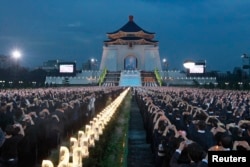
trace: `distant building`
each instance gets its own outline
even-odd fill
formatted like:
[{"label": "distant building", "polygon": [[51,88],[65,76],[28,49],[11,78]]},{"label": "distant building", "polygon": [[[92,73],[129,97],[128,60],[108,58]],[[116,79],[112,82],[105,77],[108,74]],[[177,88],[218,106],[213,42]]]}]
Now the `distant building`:
[{"label": "distant building", "polygon": [[14,64],[14,63],[10,56],[0,55],[0,68],[4,69],[12,67]]},{"label": "distant building", "polygon": [[57,70],[58,70],[58,65],[60,61],[58,60],[49,60],[45,62],[43,62],[43,66],[40,68],[48,72],[50,71]]},{"label": "distant building", "polygon": [[90,70],[90,64],[88,60],[87,62],[83,63],[82,66],[82,70]]},{"label": "distant building", "polygon": [[86,61],[86,62],[82,64],[82,70],[99,70],[99,68],[98,64],[99,66],[98,62],[99,63],[97,59],[92,58]]},{"label": "distant building", "polygon": [[101,70],[105,68],[111,71],[130,70],[138,69],[139,70],[151,71],[157,68],[161,71],[161,63],[159,53],[158,41],[154,40],[155,33],[150,32],[146,31],[137,25],[133,20],[133,16],[129,16],[129,21],[122,27],[116,31],[107,34],[108,40],[104,41],[103,51],[101,63],[100,68]]}]

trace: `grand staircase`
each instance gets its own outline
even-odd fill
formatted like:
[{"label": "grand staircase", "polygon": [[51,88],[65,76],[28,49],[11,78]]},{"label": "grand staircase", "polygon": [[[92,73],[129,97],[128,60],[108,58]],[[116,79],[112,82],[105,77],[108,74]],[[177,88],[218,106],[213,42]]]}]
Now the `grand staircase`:
[{"label": "grand staircase", "polygon": [[156,77],[155,76],[154,72],[149,72],[151,71],[145,72],[147,71],[143,71],[141,72],[142,86],[146,86],[153,87],[158,86]]},{"label": "grand staircase", "polygon": [[142,86],[141,80],[141,76],[140,71],[134,70],[125,70],[127,71],[122,71],[120,77],[119,86],[128,86],[132,87],[137,86]]},{"label": "grand staircase", "polygon": [[114,72],[111,71],[107,72],[107,73],[105,77],[104,84],[103,82],[102,86],[118,86],[119,84],[120,75],[120,71]]}]

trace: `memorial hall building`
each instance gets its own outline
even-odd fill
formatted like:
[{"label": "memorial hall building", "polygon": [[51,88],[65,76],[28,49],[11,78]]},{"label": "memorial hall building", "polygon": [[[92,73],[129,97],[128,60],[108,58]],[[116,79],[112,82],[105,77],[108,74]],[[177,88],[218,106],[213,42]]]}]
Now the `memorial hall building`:
[{"label": "memorial hall building", "polygon": [[108,39],[104,41],[103,51],[102,58],[100,66],[100,70],[105,68],[110,71],[134,70],[152,71],[157,68],[157,69],[161,70],[161,62],[160,58],[159,51],[158,41],[154,39],[155,33],[147,31],[142,28],[135,23],[133,16],[129,16],[129,20],[126,24],[116,31],[107,33],[107,37]]}]

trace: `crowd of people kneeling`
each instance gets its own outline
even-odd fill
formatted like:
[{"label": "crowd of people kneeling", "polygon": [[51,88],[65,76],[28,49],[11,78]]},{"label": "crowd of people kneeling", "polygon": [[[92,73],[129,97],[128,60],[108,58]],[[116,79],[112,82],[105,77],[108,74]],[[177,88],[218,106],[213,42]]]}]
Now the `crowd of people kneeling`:
[{"label": "crowd of people kneeling", "polygon": [[119,95],[122,89],[117,87],[103,88],[105,87],[74,87],[70,88],[58,88],[36,89],[27,89],[5,90],[0,90],[0,167],[33,167],[41,163],[41,161],[49,156],[52,150],[58,147],[63,139],[69,137],[86,124],[97,113],[103,109],[110,101]]},{"label": "crowd of people kneeling", "polygon": [[135,96],[143,119],[147,142],[151,144],[151,148],[153,153],[156,167],[171,167],[194,166],[204,167],[207,166],[208,160],[208,151],[250,150],[250,94],[245,91],[205,90],[207,89],[185,88],[162,87],[160,88],[144,88],[135,88]]}]

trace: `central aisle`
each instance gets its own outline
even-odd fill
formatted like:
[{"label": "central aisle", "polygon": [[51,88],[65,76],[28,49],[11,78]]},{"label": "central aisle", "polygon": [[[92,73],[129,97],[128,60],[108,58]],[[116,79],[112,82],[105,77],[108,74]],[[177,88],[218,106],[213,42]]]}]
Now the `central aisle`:
[{"label": "central aisle", "polygon": [[129,128],[128,145],[128,157],[127,161],[128,167],[153,167],[155,166],[153,160],[153,155],[150,148],[150,144],[146,144],[146,133],[143,127],[143,123],[141,115],[137,104],[134,98],[132,98],[130,116]]}]

